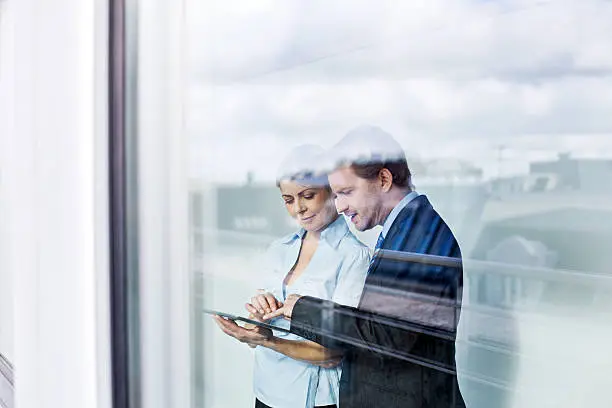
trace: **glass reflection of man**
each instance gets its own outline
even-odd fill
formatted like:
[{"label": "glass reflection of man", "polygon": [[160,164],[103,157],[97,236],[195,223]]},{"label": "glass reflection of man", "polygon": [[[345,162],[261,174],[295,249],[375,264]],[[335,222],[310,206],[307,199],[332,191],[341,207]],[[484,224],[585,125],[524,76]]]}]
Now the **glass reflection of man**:
[{"label": "glass reflection of man", "polygon": [[[290,295],[281,307],[262,317],[267,320],[281,315],[291,320],[291,332],[332,349],[342,351],[344,355],[339,404],[342,408],[363,407],[464,407],[455,372],[455,337],[462,290],[462,273],[460,249],[452,233],[425,196],[414,191],[405,155],[399,144],[387,133],[378,127],[360,126],[347,134],[329,153],[331,167],[328,171],[329,183],[336,197],[336,210],[349,218],[357,230],[363,231],[382,226],[375,253],[369,268],[364,290],[357,309],[313,297]],[[257,328],[248,331],[230,322],[223,322],[227,330],[241,341],[256,344],[271,336],[271,332]],[[426,261],[415,262],[415,253],[435,256],[423,257]]]}]

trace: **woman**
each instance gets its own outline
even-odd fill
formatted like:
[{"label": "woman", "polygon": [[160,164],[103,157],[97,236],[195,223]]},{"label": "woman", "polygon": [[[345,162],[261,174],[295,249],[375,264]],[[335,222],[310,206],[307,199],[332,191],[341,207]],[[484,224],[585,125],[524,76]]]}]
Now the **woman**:
[{"label": "woman", "polygon": [[[287,295],[294,293],[313,296],[356,307],[360,298],[369,264],[369,250],[350,231],[344,218],[337,213],[332,192],[327,183],[327,176],[313,177],[311,171],[324,150],[318,146],[306,145],[294,149],[281,166],[277,182],[286,209],[301,227],[298,231],[273,243],[268,250],[269,270],[263,286],[245,307],[255,319],[281,306]],[[330,350],[292,334],[277,332],[271,339],[255,349],[254,388],[256,407],[291,408],[334,407],[337,403],[340,369],[339,364],[341,356]],[[272,324],[289,328],[289,322],[277,318]]]}]

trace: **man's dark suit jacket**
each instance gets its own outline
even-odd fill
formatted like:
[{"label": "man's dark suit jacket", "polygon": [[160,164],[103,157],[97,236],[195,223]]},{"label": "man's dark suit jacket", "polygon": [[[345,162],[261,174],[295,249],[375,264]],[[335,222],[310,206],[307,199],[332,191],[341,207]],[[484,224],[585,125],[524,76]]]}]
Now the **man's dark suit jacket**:
[{"label": "man's dark suit jacket", "polygon": [[[379,252],[373,258],[360,302],[357,309],[310,297],[301,297],[293,308],[291,331],[300,336],[314,341],[327,347],[344,351],[343,369],[340,384],[340,407],[345,408],[400,407],[404,408],[421,407],[452,408],[465,406],[458,389],[455,368],[455,347],[454,343],[462,293],[462,273],[460,249],[452,233],[425,196],[421,195],[409,202],[393,223]],[[410,262],[397,257],[403,253],[416,253],[456,258],[454,267]]]}]

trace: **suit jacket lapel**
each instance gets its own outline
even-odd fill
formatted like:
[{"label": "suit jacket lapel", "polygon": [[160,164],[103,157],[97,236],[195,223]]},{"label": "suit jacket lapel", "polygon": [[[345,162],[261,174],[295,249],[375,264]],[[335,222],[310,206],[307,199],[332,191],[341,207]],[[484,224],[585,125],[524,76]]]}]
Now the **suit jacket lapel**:
[{"label": "suit jacket lapel", "polygon": [[[390,228],[381,248],[385,250],[393,250],[415,252],[418,248],[416,247],[419,241],[418,232],[414,230],[415,228],[422,229],[421,215],[423,209],[431,206],[428,200],[425,196],[421,195],[409,202],[404,209],[400,212]],[[382,260],[381,256],[376,256],[369,268],[368,277],[372,276],[376,276]]]}]

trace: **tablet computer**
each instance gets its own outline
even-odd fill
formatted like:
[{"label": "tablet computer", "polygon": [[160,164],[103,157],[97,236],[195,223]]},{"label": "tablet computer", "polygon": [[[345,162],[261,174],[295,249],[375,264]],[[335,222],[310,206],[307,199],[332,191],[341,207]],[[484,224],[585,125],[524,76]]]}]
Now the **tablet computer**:
[{"label": "tablet computer", "polygon": [[258,326],[272,330],[287,333],[291,333],[289,329],[278,327],[268,323],[255,320],[240,316],[235,315],[228,313],[214,310],[210,309],[202,309],[204,313],[215,315],[234,321],[238,321]]}]

